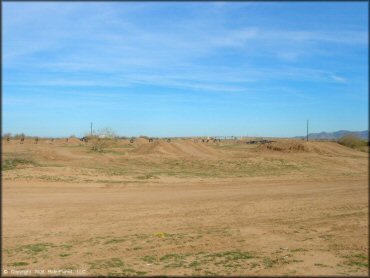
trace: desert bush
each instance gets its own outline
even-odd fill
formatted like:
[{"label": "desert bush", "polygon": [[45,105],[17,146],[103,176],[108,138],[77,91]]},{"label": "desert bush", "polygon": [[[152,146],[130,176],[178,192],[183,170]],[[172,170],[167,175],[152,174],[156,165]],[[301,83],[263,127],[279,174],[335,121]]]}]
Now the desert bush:
[{"label": "desert bush", "polygon": [[366,151],[368,148],[368,142],[357,137],[358,136],[350,135],[351,134],[341,137],[338,141],[338,143],[345,146],[355,149],[363,151]]},{"label": "desert bush", "polygon": [[104,150],[107,146],[108,144],[107,139],[93,138],[95,139],[91,140],[91,150],[95,152],[104,152]]},{"label": "desert bush", "polygon": [[88,142],[90,142],[91,150],[95,152],[104,152],[104,150],[112,144],[118,137],[117,135],[112,129],[108,128],[105,128],[100,130],[93,135],[91,135],[85,136],[88,138]]},{"label": "desert bush", "polygon": [[96,134],[99,138],[108,138],[113,139],[118,137],[118,136],[115,131],[110,128],[102,128],[104,129],[100,129]]}]

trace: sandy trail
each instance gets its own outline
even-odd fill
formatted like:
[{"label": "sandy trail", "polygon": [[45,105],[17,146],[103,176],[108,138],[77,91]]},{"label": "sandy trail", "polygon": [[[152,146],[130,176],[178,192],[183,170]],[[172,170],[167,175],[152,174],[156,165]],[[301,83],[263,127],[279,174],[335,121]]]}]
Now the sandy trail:
[{"label": "sandy trail", "polygon": [[[99,155],[90,152],[86,146],[76,147],[41,145],[37,147],[37,153],[31,145],[10,145],[4,147],[4,159],[28,155],[41,165],[26,165],[3,171],[3,246],[2,257],[4,269],[12,270],[57,269],[84,270],[87,275],[278,275],[367,275],[368,231],[368,205],[367,154],[340,147],[332,143],[312,144],[319,148],[325,148],[331,155],[313,152],[293,153],[258,151],[230,144],[226,146],[199,146],[193,142],[180,141],[171,143],[170,153],[155,153],[145,156],[127,150],[126,143]],[[210,156],[203,155],[203,150],[211,149]],[[148,143],[136,143],[136,148]],[[184,177],[179,170],[189,173]],[[175,150],[178,154],[174,160]]]}]

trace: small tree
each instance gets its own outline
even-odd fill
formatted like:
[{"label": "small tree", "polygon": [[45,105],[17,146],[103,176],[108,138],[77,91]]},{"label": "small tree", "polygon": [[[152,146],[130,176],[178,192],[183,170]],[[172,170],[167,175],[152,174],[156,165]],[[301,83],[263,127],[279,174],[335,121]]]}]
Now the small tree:
[{"label": "small tree", "polygon": [[15,139],[24,138],[27,136],[23,133],[19,133],[21,134],[15,134],[14,137]]},{"label": "small tree", "polygon": [[96,136],[100,138],[104,138],[111,139],[117,138],[119,136],[112,130],[114,129],[108,128],[105,128],[101,129],[96,132]]},{"label": "small tree", "polygon": [[104,152],[104,149],[107,148],[112,139],[116,139],[118,137],[116,133],[110,128],[104,128],[100,130],[94,135],[89,137],[89,141],[91,141],[91,150],[95,152]]}]

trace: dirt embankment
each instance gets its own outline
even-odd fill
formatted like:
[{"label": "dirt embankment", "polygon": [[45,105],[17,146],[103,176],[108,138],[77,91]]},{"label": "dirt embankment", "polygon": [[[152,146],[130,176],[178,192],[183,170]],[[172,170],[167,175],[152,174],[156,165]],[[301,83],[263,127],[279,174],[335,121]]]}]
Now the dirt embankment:
[{"label": "dirt embankment", "polygon": [[205,144],[200,143],[196,143],[190,140],[185,140],[169,142],[164,141],[160,140],[156,140],[158,141],[143,143],[139,145],[131,152],[135,154],[146,155],[158,155],[181,156],[204,157],[216,156],[220,154],[220,152]]},{"label": "dirt embankment", "polygon": [[[256,151],[263,152],[273,152],[296,153],[313,153],[321,155],[338,155],[342,156],[353,155],[361,155],[361,152],[357,151],[341,145],[335,142],[309,142],[293,140],[282,140],[260,145],[256,148]],[[364,152],[363,155],[367,155]]]}]

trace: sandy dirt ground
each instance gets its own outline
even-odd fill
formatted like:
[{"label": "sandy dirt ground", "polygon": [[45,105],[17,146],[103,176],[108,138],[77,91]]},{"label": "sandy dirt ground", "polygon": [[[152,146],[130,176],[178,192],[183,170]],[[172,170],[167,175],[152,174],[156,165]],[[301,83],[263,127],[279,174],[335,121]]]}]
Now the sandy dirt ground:
[{"label": "sandy dirt ground", "polygon": [[263,145],[253,145],[240,141],[203,142],[194,139],[156,140],[151,143],[142,138],[131,143],[127,140],[82,143],[73,139],[41,140],[36,144],[33,140],[2,142],[2,228],[2,275],[52,275],[109,275],[113,276],[180,275],[339,275],[347,276],[368,275],[368,154],[345,147],[333,142],[306,142],[299,140],[283,140]]}]

